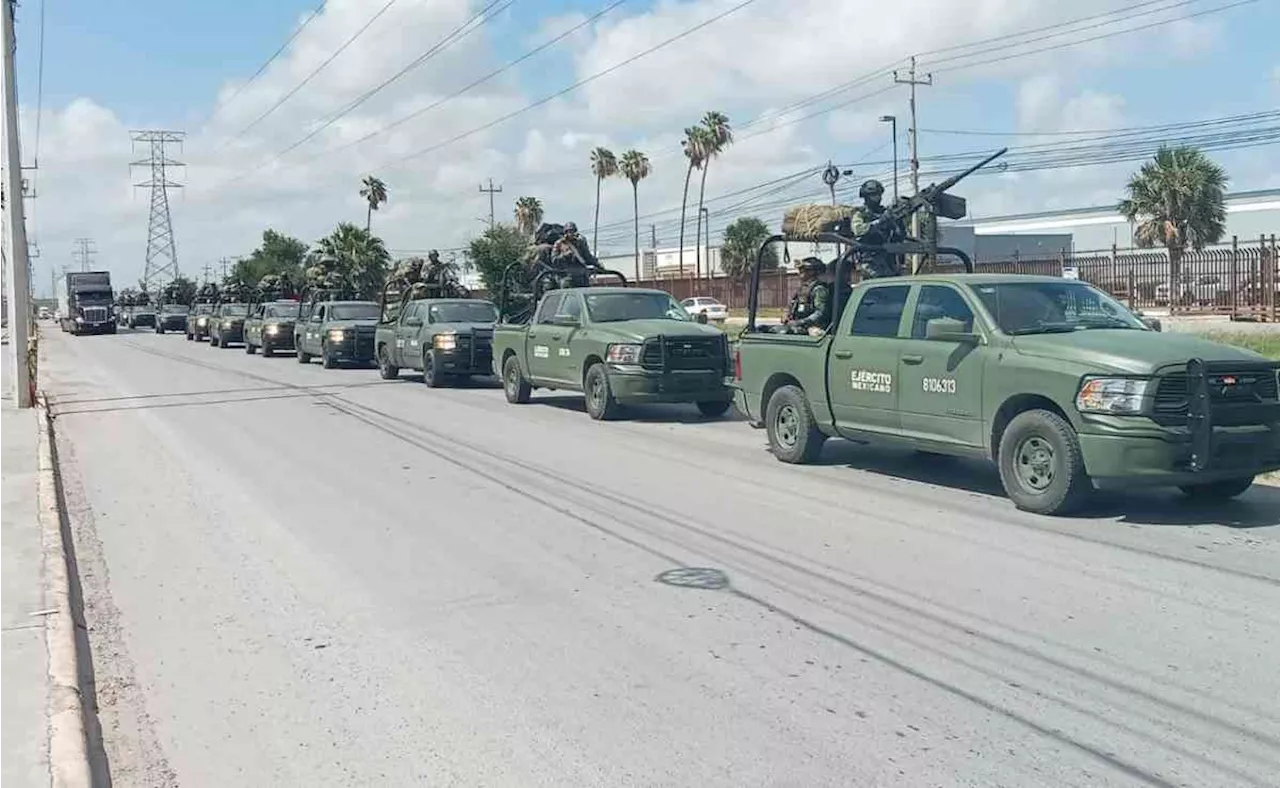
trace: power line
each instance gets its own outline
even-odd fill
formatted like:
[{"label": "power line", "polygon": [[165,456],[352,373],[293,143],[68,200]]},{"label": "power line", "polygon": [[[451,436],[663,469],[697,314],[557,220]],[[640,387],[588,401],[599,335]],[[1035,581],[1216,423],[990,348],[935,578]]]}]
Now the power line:
[{"label": "power line", "polygon": [[1230,123],[1243,119],[1262,119],[1272,117],[1280,117],[1280,111],[1265,111],[1261,112],[1182,124],[1164,124],[1130,127],[1121,127],[1113,129],[1090,129],[1039,131],[1004,131],[982,130],[940,129],[920,129],[921,132],[948,135],[1014,137],[1078,136],[1087,134],[1108,135],[1126,132],[1140,132],[1164,130],[1196,125],[1213,125]]},{"label": "power line", "polygon": [[199,125],[205,125],[216,116],[219,111],[227,106],[245,90],[249,85],[253,84],[280,55],[306,30],[309,25],[325,8],[328,0],[324,0],[314,8],[302,23],[268,59],[243,83],[236,88],[230,96],[217,102],[205,120]]},{"label": "power line", "polygon": [[744,0],[736,5],[698,24],[612,66],[580,80],[562,89],[489,122],[441,142],[382,165],[378,169],[402,163],[439,150],[487,130],[574,91],[689,36],[726,17],[756,2],[756,0]]},{"label": "power line", "polygon": [[494,0],[416,59],[404,67],[398,72],[375,87],[362,94],[346,106],[332,115],[321,125],[273,157],[277,159],[287,154],[311,139],[412,70],[418,67],[463,38],[478,29],[481,25],[472,25],[478,20],[487,21],[486,17],[500,13],[513,4],[516,0]]},{"label": "power line", "polygon": [[[547,41],[532,49],[515,59],[426,106],[374,130],[355,140],[319,152],[314,155],[285,166],[285,169],[301,166],[319,159],[350,148],[386,133],[405,123],[437,108],[502,74],[574,34],[630,0],[615,0],[611,4]],[[253,173],[253,169],[227,182],[233,182]],[[287,150],[276,156],[282,156]]]},{"label": "power line", "polygon": [[242,136],[281,106],[290,98],[298,92],[348,48],[353,43],[398,0],[386,0],[388,1],[336,50],[299,83],[264,112],[237,133],[224,141],[224,145],[229,143]]}]

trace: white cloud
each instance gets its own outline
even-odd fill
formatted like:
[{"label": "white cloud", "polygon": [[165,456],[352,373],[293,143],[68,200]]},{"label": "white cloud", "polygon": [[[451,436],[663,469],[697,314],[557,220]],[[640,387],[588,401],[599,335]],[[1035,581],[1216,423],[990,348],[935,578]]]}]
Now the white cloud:
[{"label": "white cloud", "polygon": [[[172,199],[181,268],[196,273],[205,262],[251,250],[267,225],[313,242],[342,220],[363,219],[358,180],[376,170],[389,184],[391,201],[374,216],[374,226],[392,248],[450,248],[476,233],[489,201],[476,188],[490,177],[503,186],[496,213],[509,220],[514,198],[530,193],[543,199],[549,220],[573,220],[589,231],[595,195],[586,155],[596,145],[644,150],[655,169],[639,190],[642,228],[653,222],[662,241],[674,237],[685,173],[679,132],[713,106],[731,114],[739,141],[712,165],[706,186],[709,205],[755,214],[776,225],[786,202],[822,196],[819,178],[786,178],[830,159],[888,159],[889,132],[877,117],[897,113],[905,140],[905,104],[901,87],[816,118],[804,116],[893,84],[887,71],[852,89],[778,115],[780,109],[898,61],[902,55],[1000,35],[1114,8],[1114,0],[1087,0],[1049,15],[1038,0],[900,0],[889,15],[873,0],[759,2],[579,90],[477,134],[468,133],[572,82],[609,67],[734,6],[739,0],[663,0],[628,16],[625,6],[560,44],[548,57],[571,60],[572,76],[550,83],[539,58],[364,143],[330,152],[436,102],[533,46],[583,21],[578,11],[546,19],[524,31],[488,25],[412,71],[278,161],[276,155],[397,72],[484,5],[477,0],[396,3],[325,69],[246,133],[239,133],[305,79],[382,6],[361,0],[333,0],[259,80],[239,91],[243,76],[231,77],[209,103],[222,105],[205,128],[193,129],[182,154],[187,192]],[[137,122],[87,97],[61,107],[45,107],[36,227],[47,260],[64,259],[74,237],[94,236],[101,261],[128,282],[140,275],[146,238],[147,195],[130,189],[128,127]],[[1163,53],[1164,43],[1121,38],[1089,50],[1061,50],[1040,59],[1014,60],[969,71],[944,72],[957,50],[922,57],[920,69],[940,71],[929,101],[985,74],[1017,85],[1016,120],[1024,132],[1132,126],[1122,95],[1076,83],[1072,63]],[[1114,186],[1115,171],[1097,169],[984,179],[965,194],[981,212],[1033,210],[1055,203],[1074,205]],[[601,242],[630,248],[631,189],[619,179],[602,185]],[[835,35],[864,29],[875,18],[875,32],[848,46]],[[1175,30],[1175,39],[1196,43],[1202,28]],[[23,116],[24,142],[35,128],[29,112]],[[457,137],[458,141],[421,156],[409,156]],[[777,186],[742,191],[773,179]],[[717,232],[728,216],[711,222]]]}]

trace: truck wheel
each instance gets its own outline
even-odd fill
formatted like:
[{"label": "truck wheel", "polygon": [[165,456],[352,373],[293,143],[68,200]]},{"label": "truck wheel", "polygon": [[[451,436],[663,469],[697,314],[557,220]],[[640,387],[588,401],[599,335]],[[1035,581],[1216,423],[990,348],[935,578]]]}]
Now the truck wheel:
[{"label": "truck wheel", "polygon": [[766,408],[766,424],[768,440],[772,453],[781,461],[794,464],[803,464],[812,462],[818,458],[826,438],[817,427],[815,419],[803,390],[796,386],[788,385],[777,389],[770,398]]},{"label": "truck wheel", "polygon": [[385,380],[392,380],[399,378],[399,368],[391,363],[391,356],[387,346],[384,344],[379,346],[377,353],[377,361],[380,377]]},{"label": "truck wheel", "polygon": [[1255,480],[1253,476],[1248,477],[1227,479],[1201,484],[1180,486],[1179,489],[1188,497],[1194,500],[1208,502],[1229,500],[1240,495],[1249,489]]},{"label": "truck wheel", "polygon": [[326,369],[335,369],[338,365],[337,359],[332,353],[327,343],[322,344],[322,366]]},{"label": "truck wheel", "polygon": [[698,409],[702,415],[709,418],[713,418],[721,416],[728,411],[732,404],[732,401],[701,401],[696,403]]},{"label": "truck wheel", "polygon": [[609,420],[615,417],[620,409],[620,405],[613,397],[604,364],[597,362],[588,369],[584,381],[585,385],[586,405],[588,415],[595,420]]},{"label": "truck wheel", "polygon": [[268,358],[273,356],[274,352],[268,341],[264,339],[261,348],[261,353],[264,358]]},{"label": "truck wheel", "polygon": [[246,335],[244,345],[245,343],[245,353],[249,355],[254,355],[254,345],[248,340]]},{"label": "truck wheel", "polygon": [[433,354],[429,350],[425,350],[422,355],[422,365],[423,383],[432,388],[437,388],[442,386],[444,382],[444,375],[440,373],[435,363]]},{"label": "truck wheel", "polygon": [[1001,437],[998,453],[998,465],[1002,484],[1009,497],[1019,509],[1039,514],[1056,515],[1066,514],[1079,505],[1091,486],[1085,470],[1078,439],[1072,426],[1061,416],[1048,410],[1030,410],[1020,414],[1011,421]]},{"label": "truck wheel", "polygon": [[531,384],[523,377],[517,357],[513,355],[508,357],[503,366],[503,383],[505,396],[508,402],[514,404],[525,404],[529,402],[532,389]]},{"label": "truck wheel", "polygon": [[211,332],[208,339],[210,347],[218,347],[218,338]]},{"label": "truck wheel", "polygon": [[295,348],[297,360],[299,364],[309,364],[311,360],[311,355],[303,350],[300,343],[298,343]]}]

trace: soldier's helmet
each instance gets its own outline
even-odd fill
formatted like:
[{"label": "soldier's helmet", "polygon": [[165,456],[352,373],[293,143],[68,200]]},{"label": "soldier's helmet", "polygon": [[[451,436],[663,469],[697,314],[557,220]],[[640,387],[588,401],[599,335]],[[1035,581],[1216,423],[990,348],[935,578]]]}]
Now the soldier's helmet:
[{"label": "soldier's helmet", "polygon": [[578,229],[575,222],[567,222],[564,226],[564,233],[567,235],[572,235],[577,233]]},{"label": "soldier's helmet", "polygon": [[870,196],[879,197],[883,195],[884,191],[883,185],[877,180],[871,179],[862,184],[859,191],[859,197],[865,199]]},{"label": "soldier's helmet", "polygon": [[807,274],[817,276],[825,272],[826,268],[826,264],[820,259],[816,257],[807,257],[798,262],[797,267],[798,271],[802,274]]}]

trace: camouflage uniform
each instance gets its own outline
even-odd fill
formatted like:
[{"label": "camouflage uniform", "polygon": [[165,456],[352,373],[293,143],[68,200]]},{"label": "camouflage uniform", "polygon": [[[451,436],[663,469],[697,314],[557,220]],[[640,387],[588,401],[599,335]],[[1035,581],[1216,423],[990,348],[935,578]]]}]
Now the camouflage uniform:
[{"label": "camouflage uniform", "polygon": [[[869,180],[862,185],[859,193],[865,203],[856,209],[850,221],[850,229],[855,238],[866,243],[877,244],[902,242],[907,236],[905,224],[901,221],[894,222],[887,227],[873,228],[873,224],[882,217],[886,209],[881,202],[883,187],[877,180]],[[875,278],[900,275],[902,266],[901,256],[879,251],[859,251],[856,268],[864,278]]]}]

